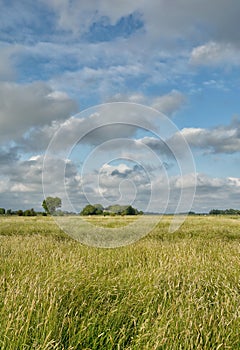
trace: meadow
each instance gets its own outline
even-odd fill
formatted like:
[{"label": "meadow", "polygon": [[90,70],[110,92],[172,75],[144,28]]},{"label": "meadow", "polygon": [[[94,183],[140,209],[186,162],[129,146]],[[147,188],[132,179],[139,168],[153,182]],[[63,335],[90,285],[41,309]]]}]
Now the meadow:
[{"label": "meadow", "polygon": [[[182,226],[174,233],[168,233],[171,217],[165,216],[153,231],[136,243],[123,247],[111,249],[88,247],[77,242],[63,232],[50,217],[0,217],[0,350],[30,349],[45,350],[55,349],[82,350],[127,350],[232,349],[240,349],[240,216],[189,216]],[[125,217],[104,219],[103,225],[120,226]]]}]

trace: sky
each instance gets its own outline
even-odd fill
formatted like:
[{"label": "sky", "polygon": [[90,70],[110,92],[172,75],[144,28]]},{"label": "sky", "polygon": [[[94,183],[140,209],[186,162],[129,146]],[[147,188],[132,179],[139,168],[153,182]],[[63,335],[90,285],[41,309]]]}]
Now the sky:
[{"label": "sky", "polygon": [[238,30],[240,10],[240,0],[134,0],[130,1],[100,0],[34,0],[10,1],[0,0],[0,207],[14,210],[32,208],[39,211],[45,195],[58,196],[63,199],[63,209],[79,212],[86,203],[100,203],[106,206],[113,204],[131,204],[141,210],[159,212],[188,211],[207,212],[213,208],[240,208],[240,181],[239,172],[240,150],[240,35]]}]

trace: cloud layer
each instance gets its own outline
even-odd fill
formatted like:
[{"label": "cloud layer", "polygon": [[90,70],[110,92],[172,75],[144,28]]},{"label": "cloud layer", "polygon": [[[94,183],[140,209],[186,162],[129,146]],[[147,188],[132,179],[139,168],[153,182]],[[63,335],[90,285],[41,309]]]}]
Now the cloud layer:
[{"label": "cloud layer", "polygon": [[62,120],[77,111],[76,103],[72,100],[64,93],[53,91],[47,84],[40,82],[30,84],[22,85],[11,83],[4,83],[0,84],[0,103],[1,107],[0,112],[0,131],[1,141],[9,141],[14,140],[33,128],[51,124],[52,121],[58,120]]}]

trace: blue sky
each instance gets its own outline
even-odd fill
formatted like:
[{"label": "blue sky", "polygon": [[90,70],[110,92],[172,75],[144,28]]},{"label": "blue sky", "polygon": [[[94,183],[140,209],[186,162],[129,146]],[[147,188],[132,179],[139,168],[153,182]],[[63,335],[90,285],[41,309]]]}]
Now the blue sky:
[{"label": "blue sky", "polygon": [[[65,189],[77,212],[86,204],[86,195],[91,202],[117,203],[132,203],[140,209],[148,209],[150,185],[158,194],[150,206],[153,211],[163,211],[162,204],[169,197],[166,211],[174,211],[179,193],[179,182],[181,179],[184,191],[193,190],[192,173],[195,172],[196,188],[192,210],[204,212],[214,208],[239,208],[240,184],[239,170],[240,150],[240,35],[237,29],[239,24],[240,4],[239,0],[195,0],[168,0],[99,1],[71,0],[1,1],[0,22],[0,207],[16,209],[33,207],[40,210],[43,197],[42,181],[43,161],[49,143],[58,129],[61,136],[54,154],[48,154],[47,194],[64,196],[58,170],[65,166]],[[176,162],[187,155],[179,153],[179,135],[187,142],[193,154],[196,168],[182,173]],[[161,135],[165,144],[171,144],[178,156],[169,153],[159,138],[150,131],[154,129],[161,134],[161,112],[169,119],[169,129],[173,135]],[[62,151],[85,130],[89,130],[89,124],[92,131],[76,145],[72,153],[67,154]],[[113,103],[112,110],[103,115],[104,110],[90,107],[105,103]],[[141,111],[136,107],[140,120],[130,117],[133,103],[144,105]],[[160,163],[154,157],[147,162],[147,156],[149,149],[157,155]],[[124,122],[125,126],[116,125],[113,112]],[[121,113],[116,109],[117,102],[124,102]],[[110,125],[94,130],[103,120]],[[151,115],[144,106],[158,110]],[[134,122],[139,124],[139,128],[128,125]],[[96,160],[88,163],[90,155]],[[68,209],[68,204],[63,202],[63,207]],[[177,126],[172,130],[171,122]],[[97,156],[90,152],[100,152]]]}]

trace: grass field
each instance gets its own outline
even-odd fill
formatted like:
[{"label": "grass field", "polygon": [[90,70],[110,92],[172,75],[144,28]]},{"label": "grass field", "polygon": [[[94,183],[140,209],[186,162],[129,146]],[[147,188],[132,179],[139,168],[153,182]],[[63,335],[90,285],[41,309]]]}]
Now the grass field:
[{"label": "grass field", "polygon": [[[43,350],[51,349],[108,350],[112,349],[143,350],[164,349],[168,350],[191,349],[240,349],[240,217],[189,217],[176,233],[167,233],[171,217],[166,216],[149,235],[132,245],[113,249],[94,248],[82,245],[72,239],[61,231],[51,218],[45,217],[24,218],[20,217],[0,217],[0,350],[34,349]],[[108,222],[110,226],[114,226],[114,217]]]}]

